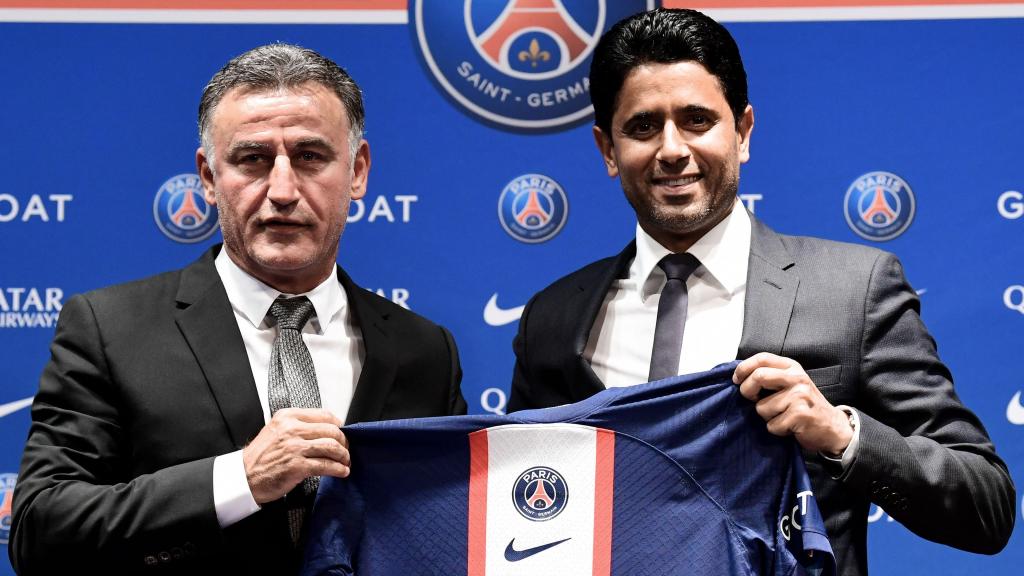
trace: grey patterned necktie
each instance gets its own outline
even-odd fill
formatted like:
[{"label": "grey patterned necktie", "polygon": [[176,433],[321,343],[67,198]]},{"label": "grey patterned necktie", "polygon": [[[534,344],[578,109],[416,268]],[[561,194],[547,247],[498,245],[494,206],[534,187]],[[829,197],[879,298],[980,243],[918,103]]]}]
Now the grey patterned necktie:
[{"label": "grey patterned necktie", "polygon": [[[301,336],[301,331],[314,312],[313,304],[305,296],[287,299],[282,296],[276,299],[271,306],[270,315],[276,320],[278,332],[273,344],[269,372],[269,386],[268,397],[271,414],[288,407],[307,408],[320,408],[321,404],[316,375],[311,356]],[[303,521],[307,508],[311,505],[319,484],[319,477],[313,476],[305,479],[286,496],[291,537],[294,543],[298,544],[301,538]]]},{"label": "grey patterned necktie", "polygon": [[667,281],[662,290],[659,302],[649,375],[649,382],[677,375],[679,366],[684,329],[687,315],[688,297],[686,280],[701,264],[696,257],[688,253],[667,255],[657,264],[667,275]]}]

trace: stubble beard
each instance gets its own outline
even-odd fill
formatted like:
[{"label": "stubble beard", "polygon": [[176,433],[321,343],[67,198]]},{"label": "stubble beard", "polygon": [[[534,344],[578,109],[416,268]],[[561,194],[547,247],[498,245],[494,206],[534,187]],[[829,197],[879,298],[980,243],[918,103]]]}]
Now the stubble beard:
[{"label": "stubble beard", "polygon": [[642,226],[650,235],[652,230],[676,237],[683,237],[699,234],[703,235],[726,217],[738,192],[739,174],[735,173],[722,181],[716,188],[720,191],[713,196],[705,195],[695,203],[680,205],[672,205],[651,202],[651,195],[626,194],[627,199],[632,206]]}]

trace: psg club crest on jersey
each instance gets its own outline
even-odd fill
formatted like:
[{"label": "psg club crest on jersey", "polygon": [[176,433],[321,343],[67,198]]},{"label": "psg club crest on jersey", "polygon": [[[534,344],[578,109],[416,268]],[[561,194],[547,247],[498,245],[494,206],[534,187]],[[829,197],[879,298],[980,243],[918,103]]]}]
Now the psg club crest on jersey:
[{"label": "psg club crest on jersey", "polygon": [[552,519],[564,510],[568,499],[568,491],[563,477],[557,472],[550,468],[544,467],[534,467],[525,471],[518,476],[513,490],[513,501],[517,511],[524,517],[533,521],[544,521]]},{"label": "psg club crest on jersey", "polygon": [[172,240],[183,243],[195,243],[207,239],[216,231],[218,219],[216,210],[206,203],[203,190],[199,176],[194,174],[180,174],[169,179],[161,185],[154,199],[153,210],[154,220],[163,234]]},{"label": "psg club crest on jersey", "polygon": [[505,186],[499,198],[498,207],[498,217],[504,230],[515,239],[527,243],[539,243],[550,239],[559,233],[567,220],[568,212],[568,204],[565,192],[557,182],[546,176],[538,174],[525,174],[515,178]]},{"label": "psg club crest on jersey", "polygon": [[886,241],[899,237],[910,225],[915,215],[915,197],[909,185],[900,177],[892,173],[883,171],[876,171],[862,175],[853,182],[847,191],[844,203],[846,221],[851,229],[862,238],[874,241]]},{"label": "psg club crest on jersey", "polygon": [[0,475],[0,544],[7,544],[9,539],[12,522],[12,510],[13,494],[17,478],[16,474],[5,473]]},{"label": "psg club crest on jersey", "polygon": [[627,16],[656,7],[656,0],[416,0],[409,4],[410,20],[414,25],[417,43],[425,64],[444,91],[461,106],[478,117],[503,127],[532,130],[557,130],[588,118],[592,112],[589,95],[589,66],[594,47],[608,27]]}]

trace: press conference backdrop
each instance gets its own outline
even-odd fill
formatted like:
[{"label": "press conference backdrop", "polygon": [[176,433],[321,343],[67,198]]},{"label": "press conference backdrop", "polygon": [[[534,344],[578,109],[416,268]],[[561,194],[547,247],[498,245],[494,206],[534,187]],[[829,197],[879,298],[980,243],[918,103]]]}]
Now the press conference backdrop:
[{"label": "press conference backdrop", "polygon": [[[465,375],[463,388],[472,412],[503,412],[513,363],[511,344],[520,310],[531,295],[568,271],[619,250],[631,237],[636,223],[616,181],[607,178],[591,138],[586,73],[595,38],[614,21],[657,3],[644,0],[550,0],[553,12],[522,12],[520,2],[467,0],[165,1],[158,11],[142,0],[4,0],[0,2],[0,420],[0,541],[8,540],[11,499],[33,396],[62,303],[72,294],[186,265],[219,239],[215,213],[203,201],[195,174],[195,110],[204,83],[228,59],[255,45],[281,40],[312,47],[345,66],[364,89],[373,162],[367,197],[352,205],[339,259],[358,283],[451,328],[459,344]],[[751,211],[780,231],[877,246],[897,253],[922,301],[923,316],[955,375],[960,396],[982,419],[1019,485],[1024,485],[1024,376],[1019,368],[1024,327],[1024,179],[1019,132],[1024,122],[1024,3],[960,2],[757,2],[709,0],[693,4],[728,23],[744,54],[756,119],[751,160],[742,170],[741,197]],[[996,558],[973,555],[925,542],[873,507],[869,559],[873,574],[1001,574],[1018,572],[1024,560],[1022,527]],[[4,553],[0,574],[12,573]]]}]

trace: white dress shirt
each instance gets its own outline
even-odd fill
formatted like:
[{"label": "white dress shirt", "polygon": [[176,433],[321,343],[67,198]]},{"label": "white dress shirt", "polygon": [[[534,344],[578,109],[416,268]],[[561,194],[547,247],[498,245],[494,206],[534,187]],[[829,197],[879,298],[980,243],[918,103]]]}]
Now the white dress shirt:
[{"label": "white dress shirt", "polygon": [[[738,198],[729,215],[691,246],[688,251],[702,263],[687,281],[687,313],[678,374],[699,372],[736,359],[742,333],[748,264],[751,242],[751,220]],[[671,252],[636,225],[636,255],[629,268],[628,277],[613,282],[591,330],[584,353],[596,375],[608,388],[632,385],[648,381],[660,294],[667,278],[657,263]],[[859,415],[852,407],[837,406],[849,414],[854,432],[850,444],[839,458],[821,455],[846,470],[852,463],[859,443]]]},{"label": "white dress shirt", "polygon": [[[680,359],[679,374],[703,371],[736,358],[742,331],[751,230],[750,218],[738,200],[731,213],[687,250],[702,264],[687,280],[688,305]],[[671,252],[651,237],[638,225],[636,229],[636,255],[629,268],[628,277],[614,281],[592,328],[584,354],[599,379],[609,388],[647,382],[652,352],[660,293],[666,281],[665,273],[656,264]]]},{"label": "white dress shirt", "polygon": [[[322,406],[344,422],[361,370],[364,355],[361,332],[353,325],[345,291],[335,272],[311,291],[300,295],[308,297],[314,308],[314,315],[302,330],[302,337],[313,360]],[[245,272],[232,261],[224,247],[215,260],[216,269],[225,288],[244,343],[266,423],[270,420],[268,375],[273,342],[277,333],[276,325],[268,324],[268,315],[271,304],[282,293],[268,286]],[[221,527],[226,527],[260,510],[249,489],[241,454],[241,450],[215,458],[213,485],[215,509]]]}]

